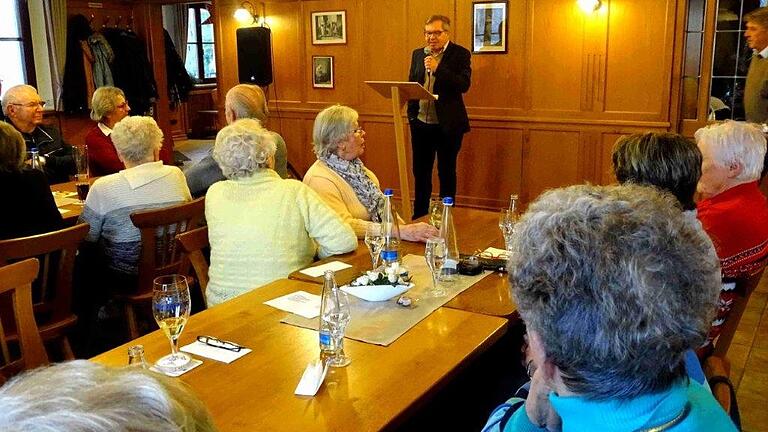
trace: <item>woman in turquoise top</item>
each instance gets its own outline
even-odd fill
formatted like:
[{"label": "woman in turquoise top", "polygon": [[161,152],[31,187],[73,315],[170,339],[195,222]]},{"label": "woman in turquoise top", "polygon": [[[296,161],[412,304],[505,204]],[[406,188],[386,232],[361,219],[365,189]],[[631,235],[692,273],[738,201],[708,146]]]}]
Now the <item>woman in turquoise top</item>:
[{"label": "woman in turquoise top", "polygon": [[516,227],[509,266],[512,291],[521,316],[526,321],[531,357],[531,387],[527,399],[512,398],[493,412],[484,431],[504,431],[736,431],[735,426],[708,391],[685,375],[682,353],[701,344],[714,314],[720,280],[718,260],[711,242],[699,226],[680,212],[674,197],[643,186],[574,186],[547,192],[534,202]]}]

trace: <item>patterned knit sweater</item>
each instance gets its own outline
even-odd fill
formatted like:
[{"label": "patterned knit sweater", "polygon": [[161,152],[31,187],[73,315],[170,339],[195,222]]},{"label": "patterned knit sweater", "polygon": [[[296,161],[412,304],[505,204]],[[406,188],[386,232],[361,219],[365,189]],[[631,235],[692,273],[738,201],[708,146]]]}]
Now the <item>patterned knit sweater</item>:
[{"label": "patterned knit sweater", "polygon": [[183,173],[177,167],[165,166],[159,161],[137,166],[97,179],[90,188],[80,220],[91,225],[85,241],[98,242],[109,262],[109,267],[122,273],[133,274],[137,273],[141,245],[140,232],[130,220],[130,214],[140,210],[164,207],[192,200]]},{"label": "patterned knit sweater", "polygon": [[213,306],[275,280],[286,277],[292,272],[311,263],[317,252],[321,258],[354,250],[358,244],[353,230],[307,186],[295,180],[283,180],[273,170],[261,170],[249,178],[223,181],[212,185],[206,195],[206,211],[211,249],[211,261],[207,291],[208,306]]},{"label": "patterned knit sweater", "polygon": [[754,55],[751,60],[747,76],[744,94],[744,107],[747,120],[752,122],[761,123],[768,121],[768,58],[763,58],[758,55]]}]

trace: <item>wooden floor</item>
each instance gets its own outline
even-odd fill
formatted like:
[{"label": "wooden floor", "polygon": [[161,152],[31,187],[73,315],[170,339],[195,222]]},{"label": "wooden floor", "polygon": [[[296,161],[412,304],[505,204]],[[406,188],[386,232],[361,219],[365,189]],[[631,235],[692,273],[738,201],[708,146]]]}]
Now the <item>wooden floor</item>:
[{"label": "wooden floor", "polygon": [[727,356],[731,362],[731,379],[737,390],[737,398],[741,414],[743,430],[747,432],[761,432],[768,431],[768,377],[768,272],[766,272],[759,285],[750,300]]}]

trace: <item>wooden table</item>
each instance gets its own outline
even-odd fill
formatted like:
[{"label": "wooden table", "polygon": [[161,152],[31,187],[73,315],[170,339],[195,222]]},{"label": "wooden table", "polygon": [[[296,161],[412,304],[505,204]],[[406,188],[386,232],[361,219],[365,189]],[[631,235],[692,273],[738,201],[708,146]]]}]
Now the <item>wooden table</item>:
[{"label": "wooden table", "polygon": [[[517,318],[517,310],[510,292],[506,273],[493,273],[449,301],[445,306],[462,310],[513,319]],[[453,212],[460,252],[469,254],[490,246],[503,248],[503,240],[498,225],[498,214],[490,211],[467,208],[455,208]],[[337,260],[353,266],[336,273],[337,284],[345,284],[371,268],[371,259],[367,246],[360,240],[358,248],[351,253],[330,257],[314,263],[310,267]],[[401,255],[412,254],[424,255],[424,243],[402,241],[400,249]],[[290,279],[322,284],[322,277],[314,278],[296,271],[289,275]],[[426,220],[426,216],[417,221]]]},{"label": "wooden table", "polygon": [[[83,210],[83,205],[78,203],[58,207],[63,210],[67,210],[67,212],[62,214],[65,225],[70,226],[76,223]],[[76,192],[75,181],[56,184],[50,186],[52,192]],[[96,176],[88,181],[92,184],[96,180]],[[72,198],[77,199],[76,194]]]},{"label": "wooden table", "polygon": [[[210,335],[242,344],[254,351],[228,365],[204,358],[203,364],[179,378],[188,383],[209,409],[220,431],[260,431],[281,430],[326,431],[334,430],[369,431],[395,426],[411,415],[421,402],[427,399],[472,359],[497,341],[506,332],[507,320],[448,308],[439,308],[387,348],[351,340],[345,340],[345,350],[352,360],[348,367],[330,370],[324,384],[314,398],[294,396],[294,390],[307,364],[319,356],[317,332],[279,323],[285,313],[262,304],[267,300],[298,290],[319,294],[321,288],[318,284],[282,279],[192,316],[180,339],[180,346],[192,342],[197,335]],[[143,344],[148,361],[153,361],[168,353],[169,346],[166,338],[159,330],[93,358],[96,362],[117,366],[126,365],[128,345]]]}]

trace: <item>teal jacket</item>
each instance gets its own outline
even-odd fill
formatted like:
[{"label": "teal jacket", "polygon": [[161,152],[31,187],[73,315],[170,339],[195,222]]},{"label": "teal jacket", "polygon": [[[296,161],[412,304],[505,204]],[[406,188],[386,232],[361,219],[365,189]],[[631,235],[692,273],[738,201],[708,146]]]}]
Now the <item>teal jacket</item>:
[{"label": "teal jacket", "polygon": [[[736,427],[709,391],[693,380],[686,380],[675,385],[666,392],[638,397],[630,400],[618,401],[594,401],[581,397],[561,397],[551,392],[549,399],[554,409],[562,418],[562,432],[590,431],[613,432],[625,432],[640,431],[664,425],[676,418],[690,406],[683,419],[664,431],[671,432],[685,432],[692,431],[724,432],[737,431]],[[527,416],[524,405],[519,407],[511,417],[502,431],[499,423],[508,409],[522,400],[518,398],[512,398],[493,412],[482,432],[540,432],[547,430],[531,423]]]}]

